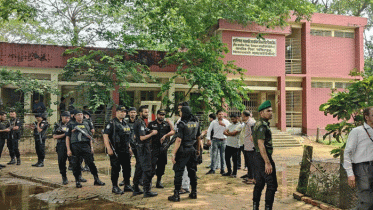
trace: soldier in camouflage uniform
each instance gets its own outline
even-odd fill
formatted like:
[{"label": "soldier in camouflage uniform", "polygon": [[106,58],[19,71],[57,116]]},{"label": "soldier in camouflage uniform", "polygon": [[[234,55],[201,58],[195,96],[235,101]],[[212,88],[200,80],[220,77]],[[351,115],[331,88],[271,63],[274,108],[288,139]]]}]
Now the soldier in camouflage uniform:
[{"label": "soldier in camouflage uniform", "polygon": [[272,134],[269,126],[270,126],[269,120],[272,119],[272,110],[270,101],[267,101],[260,105],[258,110],[260,114],[260,120],[255,124],[253,132],[253,139],[255,148],[255,152],[254,156],[256,172],[255,176],[256,182],[254,189],[253,198],[253,209],[258,210],[261,195],[264,188],[265,184],[267,184],[265,199],[265,210],[272,210],[274,199],[275,194],[278,186],[277,181],[275,164],[272,158],[273,149],[272,140]]}]

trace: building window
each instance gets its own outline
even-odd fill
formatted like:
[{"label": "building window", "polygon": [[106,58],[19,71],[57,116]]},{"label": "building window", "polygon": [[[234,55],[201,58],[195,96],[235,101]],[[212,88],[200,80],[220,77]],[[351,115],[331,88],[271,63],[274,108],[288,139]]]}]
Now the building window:
[{"label": "building window", "polygon": [[349,87],[351,84],[352,83],[348,83],[336,82],[335,84],[335,88],[341,88],[345,89]]},{"label": "building window", "polygon": [[336,31],[334,33],[334,37],[349,38],[354,38],[354,33],[352,32]]},{"label": "building window", "polygon": [[287,127],[302,127],[302,91],[286,91],[286,123]]},{"label": "building window", "polygon": [[325,30],[321,30],[311,29],[311,35],[316,36],[332,37],[332,31]]},{"label": "building window", "polygon": [[302,87],[302,83],[300,82],[286,82],[286,87]]},{"label": "building window", "polygon": [[331,82],[312,82],[311,85],[312,88],[333,88],[333,83]]}]

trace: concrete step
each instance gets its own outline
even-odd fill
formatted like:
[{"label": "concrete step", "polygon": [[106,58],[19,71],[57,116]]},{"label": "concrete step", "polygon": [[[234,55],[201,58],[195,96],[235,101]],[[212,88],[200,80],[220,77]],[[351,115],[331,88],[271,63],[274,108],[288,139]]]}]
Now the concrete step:
[{"label": "concrete step", "polygon": [[302,145],[298,143],[296,144],[274,144],[273,147],[278,147],[276,148],[281,147],[299,147]]}]

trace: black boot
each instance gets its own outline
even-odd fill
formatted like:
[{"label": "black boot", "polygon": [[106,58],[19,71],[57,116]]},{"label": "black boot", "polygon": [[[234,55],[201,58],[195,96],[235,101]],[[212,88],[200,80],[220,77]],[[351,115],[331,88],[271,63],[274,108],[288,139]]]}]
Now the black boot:
[{"label": "black boot", "polygon": [[73,171],[71,170],[73,170],[72,165],[69,164],[68,169],[69,170]]},{"label": "black boot", "polygon": [[255,202],[254,200],[253,205],[253,210],[259,210],[259,202]]},{"label": "black boot", "polygon": [[139,195],[144,193],[143,192],[139,187],[138,185],[134,185],[133,188],[133,196]]},{"label": "black boot", "polygon": [[124,194],[124,192],[117,186],[113,186],[112,191],[114,194]]},{"label": "black boot", "polygon": [[161,182],[161,177],[157,177],[156,188],[164,188],[164,187]]},{"label": "black boot", "polygon": [[82,171],[86,171],[89,172],[90,170],[88,166],[89,165],[85,165],[82,169]]},{"label": "black boot", "polygon": [[34,166],[37,167],[44,167],[44,164],[42,160],[41,162],[40,162],[36,165]]},{"label": "black boot", "polygon": [[68,184],[68,180],[66,176],[62,176],[62,183],[63,185],[67,185]]},{"label": "black boot", "polygon": [[101,181],[98,177],[99,176],[94,176],[94,185],[100,186],[104,186],[105,184],[105,183]]},{"label": "black boot", "polygon": [[175,202],[179,202],[180,200],[179,190],[174,190],[174,195],[168,197],[168,200],[171,201]]},{"label": "black boot", "polygon": [[197,199],[197,191],[196,190],[192,190],[190,194],[189,193],[189,198],[193,199]]},{"label": "black boot", "polygon": [[20,158],[17,158],[16,166],[17,165],[21,165],[21,161]]},{"label": "black boot", "polygon": [[79,180],[77,180],[76,183],[76,188],[82,188],[82,186]]},{"label": "black boot", "polygon": [[123,180],[120,184],[119,182],[119,186],[124,186],[125,185],[125,181]]},{"label": "black boot", "polygon": [[11,158],[11,161],[6,164],[8,165],[12,165],[16,163],[15,159],[13,158]]},{"label": "black boot", "polygon": [[124,187],[123,191],[126,192],[133,192],[134,191],[131,185],[127,184],[124,186]]},{"label": "black boot", "polygon": [[155,192],[151,192],[150,189],[144,189],[144,197],[143,195],[144,198],[149,197],[154,197],[158,195],[159,194]]},{"label": "black boot", "polygon": [[272,210],[273,204],[274,203],[270,204],[266,203],[265,206],[265,210]]},{"label": "black boot", "polygon": [[37,167],[38,164],[40,164],[40,160],[38,160],[38,162],[34,164],[32,164],[33,167]]},{"label": "black boot", "polygon": [[79,181],[82,182],[87,182],[87,180],[82,177],[82,175],[79,176]]}]

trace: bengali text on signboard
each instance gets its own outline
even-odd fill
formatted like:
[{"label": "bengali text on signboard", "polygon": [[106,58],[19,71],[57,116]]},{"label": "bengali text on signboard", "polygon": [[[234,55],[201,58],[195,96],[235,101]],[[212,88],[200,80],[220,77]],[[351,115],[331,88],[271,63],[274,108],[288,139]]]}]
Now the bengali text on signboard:
[{"label": "bengali text on signboard", "polygon": [[239,37],[232,37],[232,55],[239,55],[260,56],[270,56],[274,57],[277,56],[277,40],[275,39],[259,39],[255,38]]}]

